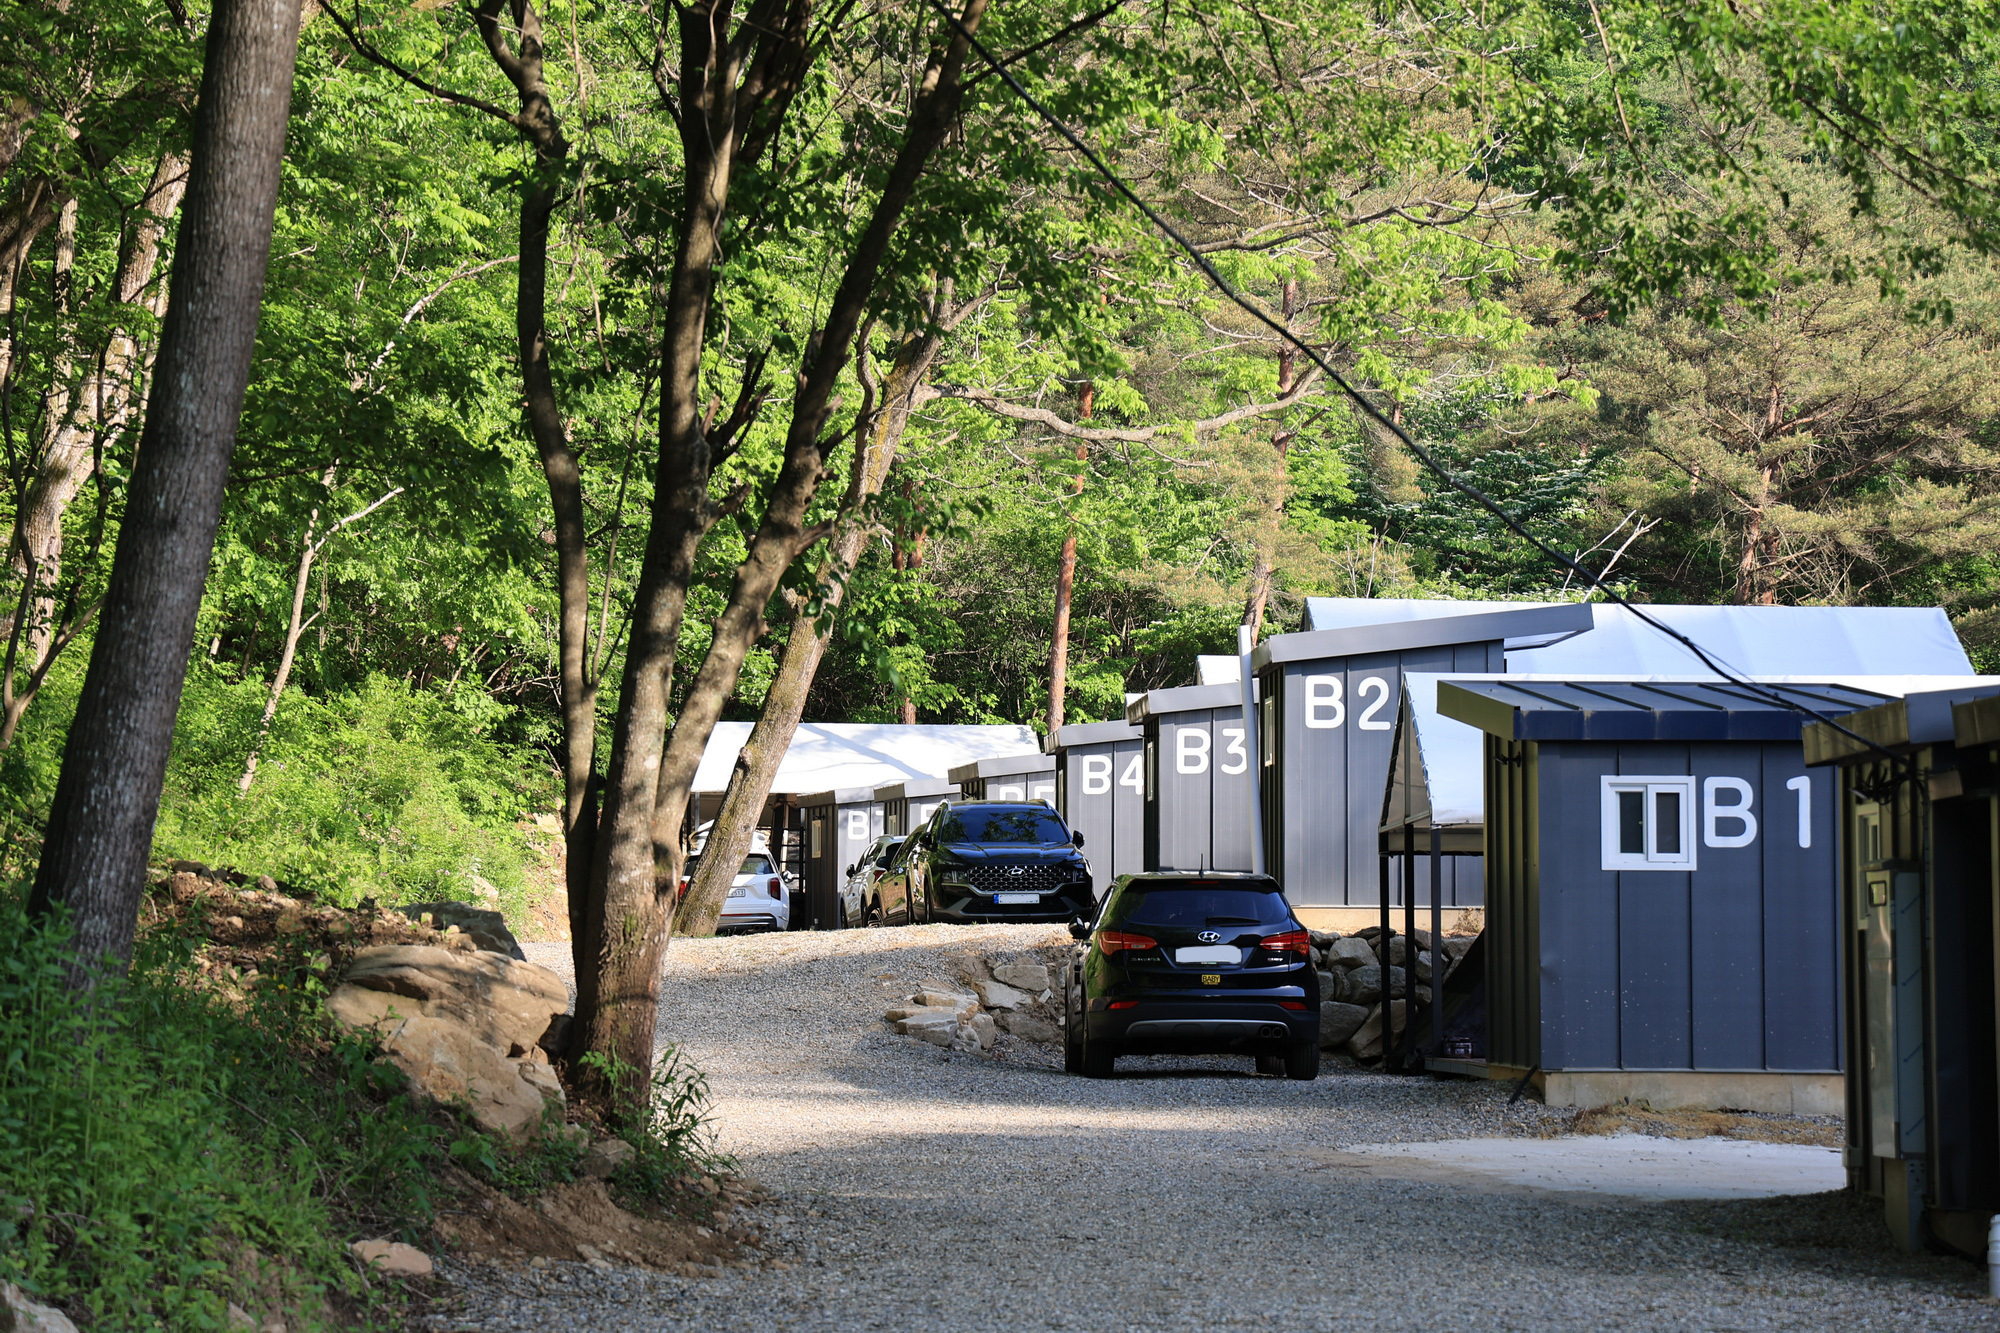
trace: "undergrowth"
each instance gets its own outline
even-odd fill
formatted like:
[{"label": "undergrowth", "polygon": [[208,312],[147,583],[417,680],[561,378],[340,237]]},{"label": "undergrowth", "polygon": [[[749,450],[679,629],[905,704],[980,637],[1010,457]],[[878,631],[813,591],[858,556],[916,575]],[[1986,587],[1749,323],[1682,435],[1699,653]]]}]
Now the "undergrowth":
[{"label": "undergrowth", "polygon": [[[450,1162],[521,1198],[575,1177],[588,1136],[557,1125],[524,1148],[484,1135],[451,1110],[415,1101],[375,1045],[323,1016],[326,958],[282,947],[228,1000],[197,984],[198,922],[142,934],[131,970],[80,994],[67,984],[67,930],[29,920],[20,883],[0,883],[0,1276],[96,1330],[228,1330],[228,1304],[279,1313],[290,1330],[391,1326],[401,1321],[402,1289],[362,1273],[346,1251],[352,1238],[383,1235],[423,1245]],[[635,1153],[613,1184],[629,1203],[669,1204],[682,1182],[729,1165],[712,1150],[705,1080],[672,1050],[656,1067],[646,1115],[620,1118]]]}]

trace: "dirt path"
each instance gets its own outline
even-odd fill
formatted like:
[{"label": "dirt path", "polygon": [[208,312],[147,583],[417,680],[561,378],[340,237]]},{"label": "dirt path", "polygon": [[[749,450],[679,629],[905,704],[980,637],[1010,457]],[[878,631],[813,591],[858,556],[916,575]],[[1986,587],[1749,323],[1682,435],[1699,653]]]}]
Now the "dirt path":
[{"label": "dirt path", "polygon": [[1505,1107],[1504,1089],[1334,1071],[1311,1085],[1251,1076],[1248,1060],[1160,1060],[1111,1083],[1065,1077],[1041,1048],[984,1057],[949,1053],[889,1034],[878,1019],[884,1004],[923,979],[947,979],[953,952],[1048,941],[1047,931],[928,928],[676,943],[668,960],[661,1031],[710,1073],[724,1146],[783,1200],[768,1213],[770,1251],[793,1266],[698,1279],[563,1265],[548,1273],[466,1272],[467,1306],[439,1329],[1207,1329],[1211,1328],[1522,1329],[2000,1329],[1979,1268],[1954,1260],[1894,1257],[1875,1245],[1866,1214],[1841,1195],[1693,1204],[1544,1191],[1499,1179],[1357,1166],[1344,1147],[1543,1132],[1558,1118],[1537,1106]]}]

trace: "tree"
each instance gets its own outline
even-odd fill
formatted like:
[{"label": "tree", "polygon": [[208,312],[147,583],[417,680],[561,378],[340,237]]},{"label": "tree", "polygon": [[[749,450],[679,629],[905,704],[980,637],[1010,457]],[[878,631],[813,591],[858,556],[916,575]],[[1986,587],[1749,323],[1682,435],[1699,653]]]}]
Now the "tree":
[{"label": "tree", "polygon": [[250,367],[276,204],[300,18],[293,0],[220,0],[210,18],[186,198],[159,357],[128,504],[81,702],[70,729],[30,908],[40,916],[66,906],[74,920],[80,980],[97,964],[129,958],[166,761]]}]

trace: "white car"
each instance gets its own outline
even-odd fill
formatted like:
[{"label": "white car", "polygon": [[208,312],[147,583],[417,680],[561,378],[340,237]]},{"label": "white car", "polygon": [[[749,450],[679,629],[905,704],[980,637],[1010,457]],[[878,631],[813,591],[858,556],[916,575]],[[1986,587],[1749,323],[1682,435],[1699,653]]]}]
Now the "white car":
[{"label": "white car", "polygon": [[875,885],[894,852],[904,842],[901,836],[880,836],[853,866],[848,867],[848,877],[840,890],[840,903],[844,925],[851,928],[868,924],[869,911],[875,902]]},{"label": "white car", "polygon": [[790,896],[785,880],[766,851],[753,850],[745,858],[726,899],[717,926],[717,933],[760,931],[787,931],[790,927]]},{"label": "white car", "polygon": [[[768,836],[760,830],[753,835],[751,847],[735,877],[717,924],[717,934],[758,931],[786,931],[790,929],[791,903],[789,876],[780,871],[770,853]],[[705,822],[697,829],[681,882],[681,892],[684,896],[693,879],[712,824]]]}]

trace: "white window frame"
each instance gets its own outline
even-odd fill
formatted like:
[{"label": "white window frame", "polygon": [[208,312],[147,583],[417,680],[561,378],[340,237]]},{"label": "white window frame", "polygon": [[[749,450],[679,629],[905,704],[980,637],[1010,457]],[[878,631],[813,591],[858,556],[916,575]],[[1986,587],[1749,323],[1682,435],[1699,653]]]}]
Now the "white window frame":
[{"label": "white window frame", "polygon": [[[1601,779],[1601,869],[1608,871],[1664,871],[1684,873],[1697,869],[1696,777],[1689,775],[1603,775]],[[1618,793],[1632,791],[1645,792],[1645,853],[1625,853],[1621,849]],[[1655,850],[1657,842],[1655,825],[1656,793],[1672,790],[1680,794],[1680,854],[1662,854]]]}]

